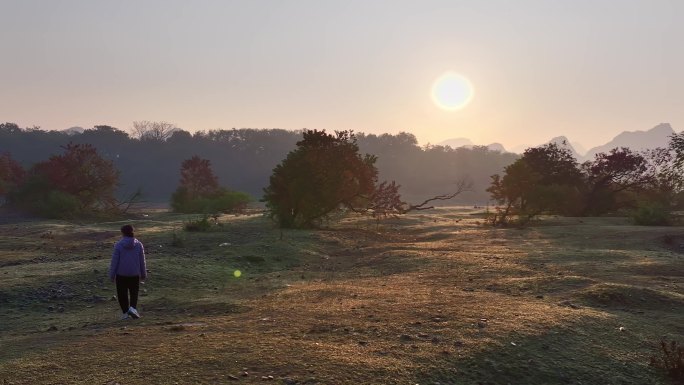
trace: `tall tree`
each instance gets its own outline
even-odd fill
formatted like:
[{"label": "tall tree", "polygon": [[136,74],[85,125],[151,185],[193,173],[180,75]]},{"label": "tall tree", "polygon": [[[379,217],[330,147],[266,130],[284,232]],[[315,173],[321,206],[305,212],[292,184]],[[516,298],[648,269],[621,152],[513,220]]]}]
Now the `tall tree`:
[{"label": "tall tree", "polygon": [[180,187],[185,189],[191,198],[209,195],[216,192],[220,188],[217,177],[214,174],[211,167],[211,163],[208,159],[203,159],[195,155],[195,156],[182,162],[181,171]]},{"label": "tall tree", "polygon": [[505,223],[511,215],[517,215],[527,219],[544,212],[553,212],[567,214],[575,213],[578,209],[578,204],[582,182],[582,176],[577,163],[569,149],[550,142],[546,145],[526,149],[521,158],[504,168],[504,176],[496,175],[492,176],[492,184],[488,189],[493,199],[500,204],[495,222]]},{"label": "tall tree", "polygon": [[616,148],[607,153],[600,153],[595,155],[595,159],[590,162],[585,162],[582,166],[586,175],[586,184],[585,205],[583,215],[597,215],[635,204],[634,199],[629,200],[619,199],[620,196],[625,197],[625,192],[629,191],[636,192],[645,188],[654,182],[654,176],[649,172],[649,166],[645,157],[641,154],[632,152],[629,148]]},{"label": "tall tree", "polygon": [[353,208],[366,205],[373,194],[377,180],[376,157],[367,154],[363,156],[359,153],[356,137],[349,130],[329,134],[324,131],[308,130],[303,132],[303,139],[296,144],[297,148],[289,153],[285,159],[275,168],[268,187],[264,189],[264,200],[272,216],[277,220],[281,227],[311,227],[330,214],[346,207]]}]

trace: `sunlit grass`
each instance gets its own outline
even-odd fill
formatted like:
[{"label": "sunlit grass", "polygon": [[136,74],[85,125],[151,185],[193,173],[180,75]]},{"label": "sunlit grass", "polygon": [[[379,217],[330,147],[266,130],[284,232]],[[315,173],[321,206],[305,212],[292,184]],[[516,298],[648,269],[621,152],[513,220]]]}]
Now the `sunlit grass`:
[{"label": "sunlit grass", "polygon": [[[142,320],[118,322],[113,286],[103,279],[119,224],[89,225],[67,232],[61,223],[35,223],[42,230],[0,237],[3,247],[24,247],[35,242],[46,229],[59,229],[58,234],[39,249],[28,250],[19,263],[0,267],[0,294],[4,297],[0,343],[8,347],[0,352],[0,377],[16,384],[51,383],[222,383],[230,380],[256,384],[271,375],[276,380],[326,384],[487,383],[602,383],[595,379],[610,378],[617,383],[659,383],[664,380],[647,365],[653,346],[664,333],[682,340],[684,265],[680,255],[661,244],[662,235],[674,232],[669,228],[635,227],[616,219],[547,218],[526,229],[495,229],[484,227],[472,209],[437,209],[379,223],[352,217],[319,231],[279,231],[262,217],[224,217],[209,232],[183,233],[184,247],[172,247],[172,234],[189,217],[159,212],[135,224],[146,247],[151,274],[141,298]],[[35,293],[61,287],[67,288],[73,299],[48,300]],[[74,232],[89,235],[78,250],[59,250],[53,244],[67,244]],[[104,246],[96,235],[110,230],[115,230]],[[96,294],[105,300],[91,303],[82,298]],[[46,309],[64,304],[64,312]],[[120,370],[118,362],[132,363]]]}]

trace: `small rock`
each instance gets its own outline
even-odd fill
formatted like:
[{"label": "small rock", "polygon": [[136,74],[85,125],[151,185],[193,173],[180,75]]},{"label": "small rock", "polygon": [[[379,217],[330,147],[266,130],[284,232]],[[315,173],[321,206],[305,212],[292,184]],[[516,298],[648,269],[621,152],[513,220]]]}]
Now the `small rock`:
[{"label": "small rock", "polygon": [[477,325],[478,327],[478,328],[482,329],[487,327],[487,323],[482,321],[478,321]]},{"label": "small rock", "polygon": [[55,326],[54,325],[50,326],[47,330],[48,331],[58,331],[58,328]]},{"label": "small rock", "polygon": [[226,377],[230,380],[239,380],[239,378],[233,375],[229,375]]},{"label": "small rock", "polygon": [[405,334],[403,334],[399,336],[399,339],[402,341],[409,341],[413,340],[413,337],[409,335]]},{"label": "small rock", "polygon": [[283,380],[282,380],[285,385],[294,385],[298,384],[298,381],[294,379],[285,377],[287,378],[283,378]]},{"label": "small rock", "polygon": [[542,299],[545,297],[542,295],[536,295],[535,299],[536,298],[538,299]]},{"label": "small rock", "polygon": [[558,306],[562,306],[569,307],[573,309],[577,309],[581,308],[577,305],[576,305],[569,301],[563,301],[558,304]]},{"label": "small rock", "polygon": [[249,372],[245,371],[243,371],[242,373],[241,371],[241,376],[245,377],[249,376]]},{"label": "small rock", "polygon": [[63,313],[65,311],[64,307],[58,307],[57,310],[58,313]]},{"label": "small rock", "polygon": [[626,330],[626,328],[621,326],[620,328],[619,326],[618,330],[621,332],[625,332]]},{"label": "small rock", "polygon": [[117,297],[116,296],[112,296],[110,299],[110,301],[116,301],[117,299]]}]

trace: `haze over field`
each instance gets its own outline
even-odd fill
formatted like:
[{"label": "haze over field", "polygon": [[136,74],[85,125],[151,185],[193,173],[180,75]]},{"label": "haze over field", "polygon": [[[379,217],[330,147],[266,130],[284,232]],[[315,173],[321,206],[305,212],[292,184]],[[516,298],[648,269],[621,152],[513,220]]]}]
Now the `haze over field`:
[{"label": "haze over field", "polygon": [[0,385],[97,384],[472,385],[684,384],[684,49],[684,0],[422,0],[198,0],[92,1],[0,0],[0,377]]},{"label": "haze over field", "polygon": [[[515,1],[459,2],[449,1],[291,2],[149,1],[89,2],[72,0],[56,2],[3,0],[0,4],[0,48],[4,58],[0,73],[0,120],[52,129],[105,124],[126,130],[137,120],[169,121],[188,131],[222,128],[349,129],[371,133],[412,131],[422,145],[465,136],[475,143],[499,142],[508,149],[542,143],[562,134],[589,149],[607,142],[623,131],[645,130],[663,121],[684,128],[684,74],[684,52],[680,48],[684,3],[676,1]],[[470,82],[450,81],[457,94],[446,93],[437,80],[453,72]]]}]

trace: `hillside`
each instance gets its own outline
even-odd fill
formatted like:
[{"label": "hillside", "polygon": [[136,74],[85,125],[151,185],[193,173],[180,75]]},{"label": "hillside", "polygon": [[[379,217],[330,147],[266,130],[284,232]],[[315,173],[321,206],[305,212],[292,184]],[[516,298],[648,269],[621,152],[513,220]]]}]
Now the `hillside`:
[{"label": "hillside", "polygon": [[603,145],[594,147],[588,150],[583,159],[593,159],[595,154],[602,152],[607,152],[614,148],[627,147],[634,151],[639,151],[661,147],[667,147],[669,141],[669,137],[675,132],[669,123],[662,123],[648,130],[644,131],[626,131],[619,134],[609,142]]}]

